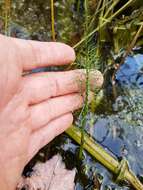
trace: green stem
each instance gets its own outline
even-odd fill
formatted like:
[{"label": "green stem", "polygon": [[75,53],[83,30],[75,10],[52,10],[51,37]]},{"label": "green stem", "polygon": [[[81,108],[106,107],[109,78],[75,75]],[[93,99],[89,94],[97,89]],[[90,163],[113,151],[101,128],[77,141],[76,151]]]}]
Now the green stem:
[{"label": "green stem", "polygon": [[75,45],[73,47],[74,49],[78,47],[80,45],[90,37],[101,28],[105,26],[108,22],[111,22],[113,18],[114,18],[118,15],[131,4],[134,0],[129,0],[127,3],[116,12],[111,16],[109,18],[105,19],[104,18],[105,22],[103,22],[103,24],[94,29],[94,30],[81,40]]},{"label": "green stem", "polygon": [[[99,145],[85,133],[84,134],[84,142],[83,146],[86,151],[88,152],[101,163],[107,168],[111,171],[114,172],[116,169],[117,171],[118,165],[118,161],[110,156],[107,152],[105,152],[103,148]],[[73,126],[67,130],[66,133],[74,140],[79,144],[81,143],[81,137],[82,135],[80,129],[74,126]]]},{"label": "green stem", "polygon": [[[88,53],[88,42],[86,42],[86,60],[85,64],[86,68],[86,93],[85,98],[84,105],[83,109],[81,113],[81,122],[80,120],[81,124],[80,122],[81,128],[81,144],[79,152],[79,159],[83,158],[82,157],[83,148],[84,140],[84,130],[86,123],[86,118],[88,111],[88,103],[89,87],[89,68]],[[85,10],[85,36],[87,35],[88,25],[88,7],[87,0],[85,0],[84,4]]]}]

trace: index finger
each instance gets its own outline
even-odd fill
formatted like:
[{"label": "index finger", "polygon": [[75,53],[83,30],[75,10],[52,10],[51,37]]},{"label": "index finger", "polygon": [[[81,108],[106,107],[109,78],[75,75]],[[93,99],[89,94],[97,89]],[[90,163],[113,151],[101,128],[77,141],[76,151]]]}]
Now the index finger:
[{"label": "index finger", "polygon": [[22,61],[21,62],[24,71],[26,70],[30,70],[41,67],[51,66],[56,65],[56,66],[61,65],[65,65],[70,63],[74,61],[75,59],[75,53],[73,49],[69,46],[65,44],[57,42],[41,42],[29,40],[25,40],[13,38],[12,40],[16,45],[17,52],[21,54]]}]

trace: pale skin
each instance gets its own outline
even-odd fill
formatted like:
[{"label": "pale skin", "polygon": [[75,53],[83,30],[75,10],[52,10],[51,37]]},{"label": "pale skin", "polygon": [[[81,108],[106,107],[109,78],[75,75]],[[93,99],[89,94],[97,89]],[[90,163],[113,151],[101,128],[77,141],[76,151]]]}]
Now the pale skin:
[{"label": "pale skin", "polygon": [[[82,70],[78,70],[61,72],[53,72],[33,74],[23,76],[24,72],[30,71],[35,68],[46,66],[61,65],[69,64],[75,60],[75,54],[73,48],[61,43],[28,41],[5,37],[0,34],[0,189],[5,190],[15,190],[16,186],[18,182],[24,167],[39,150],[41,148],[48,143],[58,135],[65,131],[73,122],[73,117],[72,112],[82,107],[83,103],[83,96],[81,96],[85,89],[85,75]],[[80,78],[82,85],[82,92],[81,90],[81,86],[77,83]],[[102,79],[99,85],[99,87],[102,83]]]}]

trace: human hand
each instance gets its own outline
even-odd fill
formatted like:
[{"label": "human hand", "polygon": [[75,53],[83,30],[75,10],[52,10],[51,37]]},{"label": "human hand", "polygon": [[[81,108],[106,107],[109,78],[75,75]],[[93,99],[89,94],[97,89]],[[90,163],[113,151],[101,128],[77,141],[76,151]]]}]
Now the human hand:
[{"label": "human hand", "polygon": [[[0,50],[1,54],[0,61],[0,145],[1,143],[0,152],[0,186],[2,190],[14,190],[21,175],[23,168],[38,151],[55,137],[67,129],[72,123],[73,119],[72,112],[83,106],[83,99],[81,95],[81,83],[82,85],[82,93],[85,89],[85,75],[83,71],[79,70],[63,72],[53,72],[33,74],[22,76],[23,71],[29,71],[35,68],[47,66],[68,64],[76,59],[73,49],[66,45],[59,43],[52,43],[28,41],[6,37],[0,35]],[[102,75],[97,71],[97,75],[93,77],[96,85],[100,86],[103,81]]]}]

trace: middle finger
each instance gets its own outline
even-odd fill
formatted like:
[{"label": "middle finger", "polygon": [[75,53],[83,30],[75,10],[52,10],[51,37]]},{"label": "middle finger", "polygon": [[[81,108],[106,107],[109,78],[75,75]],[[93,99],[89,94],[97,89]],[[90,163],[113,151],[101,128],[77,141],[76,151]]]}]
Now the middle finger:
[{"label": "middle finger", "polygon": [[[27,76],[23,78],[23,82],[24,90],[27,95],[29,100],[28,104],[36,104],[46,100],[52,97],[56,97],[58,96],[65,95],[73,93],[82,92],[85,90],[85,86],[86,77],[85,70],[71,70],[73,71],[59,72],[54,72],[42,73],[34,74]],[[103,84],[103,79],[102,74],[98,71],[93,71],[95,72],[91,72],[90,77],[89,76],[90,82],[91,90],[94,90],[95,87],[99,87]]]}]

